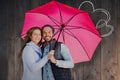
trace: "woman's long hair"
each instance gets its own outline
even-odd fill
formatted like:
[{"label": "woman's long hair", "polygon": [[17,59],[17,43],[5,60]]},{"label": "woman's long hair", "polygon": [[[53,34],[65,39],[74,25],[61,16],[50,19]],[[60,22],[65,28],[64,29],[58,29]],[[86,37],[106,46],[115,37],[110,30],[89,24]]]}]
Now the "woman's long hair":
[{"label": "woman's long hair", "polygon": [[[42,30],[38,27],[36,26],[31,28],[27,31],[26,35],[23,40],[24,41],[23,46],[21,49],[19,57],[20,56],[21,57],[22,56],[22,52],[25,46],[27,45],[25,44],[31,41],[31,37],[34,31],[36,30],[40,30],[40,31]],[[39,47],[41,44],[42,38],[38,44]]]}]

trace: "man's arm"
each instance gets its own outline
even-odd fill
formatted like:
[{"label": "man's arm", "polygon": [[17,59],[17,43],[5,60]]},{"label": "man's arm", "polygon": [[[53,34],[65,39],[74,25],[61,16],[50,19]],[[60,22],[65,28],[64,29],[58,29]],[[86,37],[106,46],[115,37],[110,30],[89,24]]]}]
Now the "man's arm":
[{"label": "man's arm", "polygon": [[63,56],[64,60],[56,60],[54,56],[52,56],[50,60],[51,60],[51,62],[56,64],[56,66],[64,68],[73,68],[74,66],[74,64],[71,56],[68,48],[63,44],[61,44],[61,55]]}]

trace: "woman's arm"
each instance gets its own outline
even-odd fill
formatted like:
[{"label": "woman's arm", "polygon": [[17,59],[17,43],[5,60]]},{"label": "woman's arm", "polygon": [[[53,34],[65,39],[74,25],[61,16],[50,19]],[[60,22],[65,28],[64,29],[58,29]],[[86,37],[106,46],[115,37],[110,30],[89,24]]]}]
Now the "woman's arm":
[{"label": "woman's arm", "polygon": [[48,60],[48,56],[47,55],[42,58],[42,59],[38,56],[39,58],[36,62],[36,56],[34,56],[38,54],[33,50],[33,48],[29,46],[28,46],[24,48],[26,49],[23,50],[23,57],[22,55],[23,60],[28,67],[29,67],[30,71],[34,71],[33,72],[38,70],[42,68],[47,62]]}]

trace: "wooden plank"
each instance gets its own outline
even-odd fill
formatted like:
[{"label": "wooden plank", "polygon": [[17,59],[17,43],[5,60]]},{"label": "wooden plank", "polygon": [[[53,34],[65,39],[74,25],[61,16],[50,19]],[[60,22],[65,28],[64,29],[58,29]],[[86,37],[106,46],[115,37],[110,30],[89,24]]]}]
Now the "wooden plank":
[{"label": "wooden plank", "polygon": [[83,80],[84,74],[83,76],[84,72],[83,74],[83,69],[84,63],[78,63],[76,64],[75,64],[74,68],[72,70],[72,74],[73,80]]},{"label": "wooden plank", "polygon": [[[116,46],[120,44],[119,43],[115,41],[117,40],[116,30],[113,34],[108,37],[104,38],[102,42],[102,46],[101,53],[102,54],[101,57],[101,80],[118,80],[117,77],[117,73],[118,73],[117,69],[118,65],[117,62],[118,62],[117,58],[117,54],[115,49],[118,47]],[[115,3],[114,1],[104,0],[106,1],[103,0],[102,2],[102,4],[103,2],[102,7],[108,10],[110,10],[110,11],[112,19],[111,23],[112,22],[116,24],[117,24],[115,21],[115,16],[117,15],[114,14],[115,10],[115,6],[112,6],[116,4]],[[117,27],[116,25],[115,28]],[[109,9],[113,9],[111,10]]]},{"label": "wooden plank", "polygon": [[[7,76],[8,68],[8,61],[7,50],[8,48],[6,44],[5,43],[1,43],[1,40],[0,43],[0,64],[1,62],[0,69],[0,80],[7,80]],[[0,33],[1,33],[1,32],[0,31]],[[6,42],[6,41],[5,40],[5,42]]]},{"label": "wooden plank", "polygon": [[116,45],[115,43],[116,47],[117,48],[113,48],[116,50],[117,56],[117,61],[118,59],[117,64],[118,65],[116,69],[117,69],[117,73],[116,76],[117,74],[117,79],[115,80],[120,80],[120,14],[119,16],[120,10],[120,1],[115,1],[115,13],[114,11],[115,15],[115,26],[116,26],[115,30],[116,34],[115,33],[116,39]]},{"label": "wooden plank", "polygon": [[[13,8],[11,6],[11,2],[9,3],[8,1],[6,4],[6,1],[2,1],[1,5],[0,6],[1,6],[0,21],[0,29],[1,27],[0,32],[0,37],[1,35],[0,42],[0,49],[1,47],[0,52],[0,57],[1,61],[0,59],[1,63],[0,68],[0,72],[1,76],[0,74],[0,80],[8,80],[8,76],[10,72],[8,71],[12,70],[11,67],[12,66],[9,66],[9,59],[12,54],[12,52],[13,48],[11,51],[11,37],[12,39],[11,32],[9,31],[11,28],[13,23],[12,20],[13,19],[12,16],[13,16],[12,11],[14,11],[10,8]],[[11,71],[11,72],[14,76],[13,72],[15,71]],[[11,64],[10,65],[15,65],[13,63]]]},{"label": "wooden plank", "polygon": [[7,34],[8,40],[7,39],[8,45],[8,51],[7,49],[8,57],[8,73],[7,77],[8,79],[6,80],[15,80],[15,51],[14,53],[15,45],[15,32],[14,19],[14,15],[15,17],[14,13],[15,9],[14,10],[15,5],[15,1],[13,0],[13,1],[9,3],[8,1],[7,8],[7,23],[8,27],[7,25],[8,31],[8,36]]},{"label": "wooden plank", "polygon": [[22,76],[23,68],[21,57],[19,56],[21,51],[22,46],[22,42],[20,36],[22,28],[24,21],[25,10],[26,12],[28,7],[26,6],[30,3],[28,2],[27,2],[24,0],[21,1],[16,1],[15,14],[15,19],[14,17],[15,21],[15,26],[18,26],[16,27],[15,28],[15,36],[14,34],[15,38],[15,45],[14,43],[15,49],[14,48],[15,56],[15,74],[14,72],[15,76],[15,80],[21,80]]}]

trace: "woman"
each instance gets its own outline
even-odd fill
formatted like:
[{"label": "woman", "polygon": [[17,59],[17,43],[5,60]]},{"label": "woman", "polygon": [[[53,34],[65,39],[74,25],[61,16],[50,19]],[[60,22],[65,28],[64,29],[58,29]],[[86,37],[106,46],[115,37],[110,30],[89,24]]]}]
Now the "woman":
[{"label": "woman", "polygon": [[48,56],[51,57],[49,56],[53,55],[54,51],[48,52],[50,53],[42,58],[41,47],[40,49],[41,37],[41,29],[37,27],[34,27],[30,29],[27,33],[25,39],[24,39],[26,44],[24,48],[23,49],[22,54],[23,68],[24,68],[22,80],[42,80],[42,70],[41,68],[45,65],[48,60]]}]

